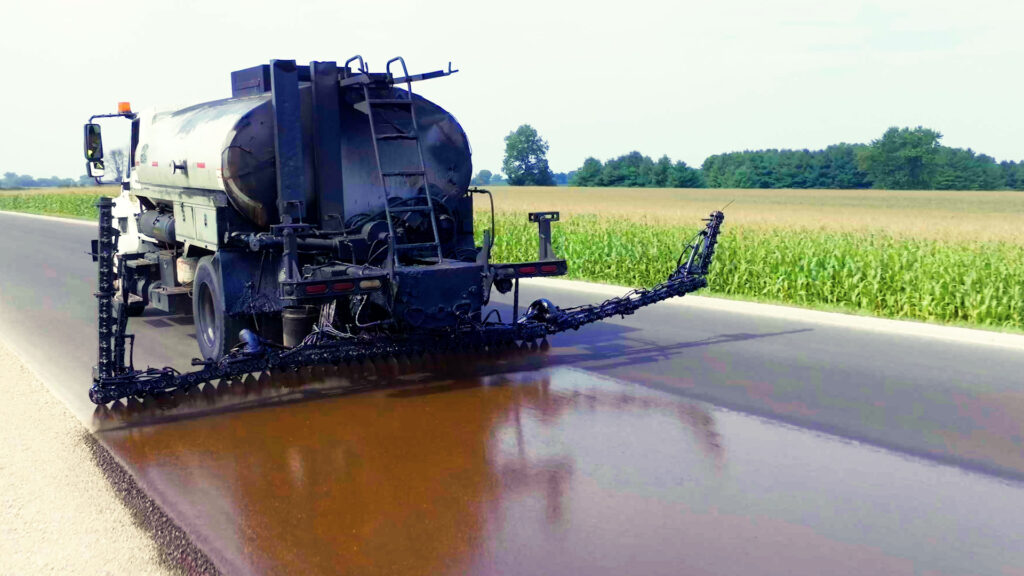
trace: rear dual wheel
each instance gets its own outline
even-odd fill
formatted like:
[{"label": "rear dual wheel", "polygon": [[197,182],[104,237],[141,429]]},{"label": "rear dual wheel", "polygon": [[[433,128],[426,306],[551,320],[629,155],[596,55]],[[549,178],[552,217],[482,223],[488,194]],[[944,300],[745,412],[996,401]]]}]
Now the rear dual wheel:
[{"label": "rear dual wheel", "polygon": [[225,296],[221,274],[215,265],[213,256],[204,256],[198,263],[194,279],[192,300],[196,337],[202,358],[215,361],[224,357],[239,341],[239,332],[243,329],[250,328],[250,321],[233,317],[225,312]]}]

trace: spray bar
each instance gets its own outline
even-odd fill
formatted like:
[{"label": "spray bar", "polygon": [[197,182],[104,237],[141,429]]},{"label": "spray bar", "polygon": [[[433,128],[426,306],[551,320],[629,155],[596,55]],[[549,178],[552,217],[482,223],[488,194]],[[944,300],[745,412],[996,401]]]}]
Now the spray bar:
[{"label": "spray bar", "polygon": [[[612,317],[629,315],[639,309],[676,296],[681,296],[707,286],[706,278],[724,218],[722,211],[712,212],[693,243],[680,255],[676,269],[666,281],[650,289],[639,289],[601,303],[562,310],[545,299],[534,301],[522,316],[509,323],[483,321],[464,324],[453,329],[406,334],[351,335],[319,326],[298,346],[287,348],[272,345],[248,330],[241,331],[242,343],[221,360],[214,362],[192,360],[199,369],[184,373],[170,367],[135,370],[131,358],[125,363],[125,339],[134,345],[134,338],[127,334],[127,308],[116,303],[113,279],[117,231],[112,227],[111,200],[103,197],[97,204],[100,212],[98,241],[94,244],[94,259],[98,262],[99,338],[99,359],[89,396],[94,403],[103,404],[132,396],[160,395],[193,388],[203,383],[272,370],[295,370],[305,366],[334,365],[406,355],[441,354],[465,350],[482,351],[514,348],[546,349],[548,336]],[[120,266],[121,286],[125,285],[126,266]]]}]

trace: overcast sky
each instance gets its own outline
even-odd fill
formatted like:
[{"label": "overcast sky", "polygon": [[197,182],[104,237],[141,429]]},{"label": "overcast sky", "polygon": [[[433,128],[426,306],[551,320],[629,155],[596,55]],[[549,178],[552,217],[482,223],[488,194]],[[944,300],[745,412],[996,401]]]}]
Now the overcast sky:
[{"label": "overcast sky", "polygon": [[118,100],[130,100],[135,108],[180,106],[230,96],[230,71],[278,59],[342,61],[359,52],[376,68],[393,55],[403,55],[413,71],[437,69],[451,60],[461,72],[452,77],[421,83],[414,87],[453,113],[468,133],[474,152],[474,169],[500,170],[505,135],[521,123],[531,123],[550,144],[549,161],[555,172],[576,169],[588,155],[606,159],[635,149],[654,158],[664,154],[697,166],[711,153],[760,148],[819,148],[835,142],[868,142],[890,125],[931,127],[941,132],[947,145],[972,148],[1000,159],[1024,160],[1022,99],[1024,52],[1024,1],[871,1],[782,0],[579,2],[520,0],[513,2],[387,2],[301,1],[103,2],[34,0],[5,3],[0,49],[6,63],[0,87],[5,138],[0,139],[0,171],[76,177],[84,172],[80,127],[90,114],[113,110]]}]

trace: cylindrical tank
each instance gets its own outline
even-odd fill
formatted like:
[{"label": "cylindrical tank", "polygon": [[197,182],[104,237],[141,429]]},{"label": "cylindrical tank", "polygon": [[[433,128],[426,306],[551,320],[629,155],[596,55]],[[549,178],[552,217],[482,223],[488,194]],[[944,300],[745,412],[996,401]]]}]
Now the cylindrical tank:
[{"label": "cylindrical tank", "polygon": [[[168,112],[144,113],[140,115],[139,142],[136,152],[136,175],[141,186],[139,195],[159,201],[161,187],[224,192],[235,209],[261,228],[277,222],[275,154],[271,93],[257,96],[225,99]],[[414,96],[420,143],[431,191],[436,196],[460,196],[468,187],[472,170],[469,145],[465,133],[454,117],[437,105],[419,96]],[[360,97],[347,98],[343,95],[340,101],[343,188],[345,217],[383,211],[383,191],[378,173],[368,119]],[[318,200],[314,191],[313,138],[310,110],[311,90],[304,86],[299,90],[302,98],[307,221],[316,222]],[[414,144],[410,146],[382,146],[381,155],[385,170],[419,168]],[[409,108],[375,110],[377,125],[408,123]],[[393,178],[388,181],[390,196],[407,197],[415,191],[411,188],[405,189]],[[393,88],[391,98],[407,97],[405,90]]]},{"label": "cylindrical tank", "polygon": [[300,306],[285,306],[282,311],[283,335],[283,344],[287,347],[294,347],[301,343],[306,336],[310,334],[320,312],[319,307],[310,305],[302,305]]},{"label": "cylindrical tank", "polygon": [[138,229],[141,234],[154,238],[161,242],[170,243],[174,243],[176,239],[174,226],[175,224],[173,216],[170,212],[154,210],[147,210],[139,215],[137,221]]}]

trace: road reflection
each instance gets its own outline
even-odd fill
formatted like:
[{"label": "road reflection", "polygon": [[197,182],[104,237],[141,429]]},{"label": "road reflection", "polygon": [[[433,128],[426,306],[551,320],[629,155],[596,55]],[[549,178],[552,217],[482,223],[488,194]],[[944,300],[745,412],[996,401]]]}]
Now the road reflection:
[{"label": "road reflection", "polygon": [[[118,458],[128,462],[146,489],[227,573],[295,574],[715,574],[989,572],[1024,566],[1024,546],[1015,509],[1024,509],[1021,488],[709,407],[705,404],[565,367],[492,371],[454,360],[447,377],[412,371],[310,372],[299,378],[229,383],[181,402],[170,411],[110,418],[100,437]],[[368,378],[376,382],[374,390],[359,391]]]},{"label": "road reflection", "polygon": [[[644,397],[616,388],[571,385],[581,376],[573,370],[464,378],[349,395],[341,398],[189,419],[161,425],[133,426],[103,432],[105,442],[158,485],[175,487],[177,511],[205,529],[234,569],[245,572],[358,573],[464,573],[488,552],[487,540],[506,529],[536,530],[536,526],[507,524],[508,503],[541,511],[538,521],[553,526],[566,526],[567,495],[576,472],[575,448],[558,438],[573,414],[615,413],[628,418],[670,418],[672,423],[649,441],[678,441],[685,430],[714,461],[724,458],[711,415],[698,405],[655,395]],[[624,425],[621,434],[637,434],[637,428]]]}]

